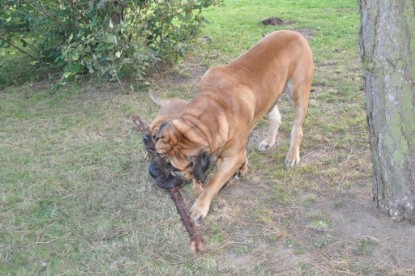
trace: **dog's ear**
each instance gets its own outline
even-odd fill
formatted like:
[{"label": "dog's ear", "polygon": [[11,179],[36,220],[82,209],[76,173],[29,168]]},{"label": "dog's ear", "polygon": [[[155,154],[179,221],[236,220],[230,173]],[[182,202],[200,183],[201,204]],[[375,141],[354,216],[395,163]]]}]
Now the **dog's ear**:
[{"label": "dog's ear", "polygon": [[202,182],[204,182],[206,177],[206,173],[211,167],[213,162],[213,158],[211,154],[205,151],[203,151],[197,156],[193,162],[193,169],[192,167],[193,176],[198,180]]},{"label": "dog's ear", "polygon": [[157,142],[160,138],[162,135],[163,129],[169,125],[170,123],[170,121],[165,121],[167,122],[163,122],[160,126],[158,131],[154,138],[155,142]]}]

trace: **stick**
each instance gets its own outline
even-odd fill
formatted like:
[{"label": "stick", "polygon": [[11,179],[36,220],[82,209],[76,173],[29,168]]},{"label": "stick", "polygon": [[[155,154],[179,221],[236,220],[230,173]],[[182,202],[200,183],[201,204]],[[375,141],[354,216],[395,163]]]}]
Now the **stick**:
[{"label": "stick", "polygon": [[146,156],[146,160],[150,160],[153,158],[153,154],[155,151],[155,144],[153,138],[151,137],[151,133],[150,128],[147,124],[142,121],[140,117],[134,114],[132,117],[133,121],[136,125],[138,129],[144,136],[143,141],[146,147],[147,152]]},{"label": "stick", "polygon": [[150,127],[143,122],[136,114],[132,115],[133,122],[135,123],[141,133],[142,132],[144,134],[150,134]]},{"label": "stick", "polygon": [[205,251],[205,240],[201,234],[197,230],[196,226],[190,217],[187,211],[184,206],[184,202],[178,187],[174,187],[169,190],[170,194],[173,201],[179,214],[191,241],[190,246],[190,250],[193,254],[197,252],[202,253]]}]

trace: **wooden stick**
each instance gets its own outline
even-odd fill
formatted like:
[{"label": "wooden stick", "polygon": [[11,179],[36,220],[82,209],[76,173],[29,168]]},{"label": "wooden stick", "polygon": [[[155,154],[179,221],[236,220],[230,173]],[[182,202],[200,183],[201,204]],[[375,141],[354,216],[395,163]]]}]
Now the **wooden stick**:
[{"label": "wooden stick", "polygon": [[135,123],[141,133],[142,132],[144,134],[150,134],[150,127],[142,121],[140,117],[134,114],[135,115],[132,115],[133,122]]},{"label": "wooden stick", "polygon": [[178,187],[174,187],[169,190],[170,194],[173,201],[179,214],[191,241],[190,246],[190,251],[193,253],[198,253],[196,252],[203,253],[205,250],[205,240],[203,236],[196,230],[198,230],[196,226],[190,217],[187,211],[184,206],[184,202]]}]

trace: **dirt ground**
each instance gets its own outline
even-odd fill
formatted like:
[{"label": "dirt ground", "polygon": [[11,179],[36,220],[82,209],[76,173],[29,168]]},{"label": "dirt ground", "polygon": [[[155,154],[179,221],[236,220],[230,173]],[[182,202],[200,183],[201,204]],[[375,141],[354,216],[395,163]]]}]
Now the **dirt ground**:
[{"label": "dirt ground", "polygon": [[[256,171],[256,175],[227,185],[221,193],[219,201],[214,206],[215,215],[234,222],[227,231],[227,241],[230,245],[226,254],[227,258],[222,260],[223,272],[243,271],[243,267],[259,261],[256,250],[268,253],[261,256],[266,272],[286,275],[291,274],[315,273],[319,275],[352,274],[375,275],[413,275],[415,271],[415,227],[407,222],[394,222],[387,216],[378,212],[372,198],[370,190],[371,178],[367,178],[346,190],[341,191],[325,190],[319,193],[301,190],[294,197],[295,203],[282,206],[275,198],[274,193],[269,183],[261,181],[261,172]],[[320,162],[324,156],[311,150],[303,159],[301,166],[306,167],[309,163]],[[251,213],[255,206],[268,206],[264,218],[259,218]],[[242,244],[249,254],[240,254],[238,244]],[[249,150],[255,150],[257,143],[251,139]],[[252,136],[265,130],[256,129]],[[234,217],[228,218],[227,211],[232,212]],[[259,237],[262,242],[254,241]]]}]

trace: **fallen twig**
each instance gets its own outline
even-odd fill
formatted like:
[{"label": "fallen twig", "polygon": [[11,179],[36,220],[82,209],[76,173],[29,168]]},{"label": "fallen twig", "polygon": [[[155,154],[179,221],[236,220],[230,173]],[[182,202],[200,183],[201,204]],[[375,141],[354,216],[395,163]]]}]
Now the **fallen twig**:
[{"label": "fallen twig", "polygon": [[205,251],[205,240],[203,236],[198,232],[196,226],[190,217],[187,211],[184,206],[184,202],[178,187],[174,187],[169,190],[170,194],[173,201],[180,216],[191,241],[190,246],[190,251],[193,253],[199,252],[201,253]]}]

